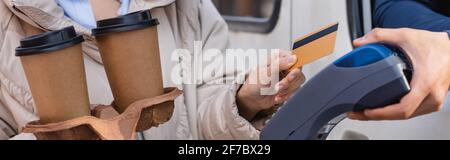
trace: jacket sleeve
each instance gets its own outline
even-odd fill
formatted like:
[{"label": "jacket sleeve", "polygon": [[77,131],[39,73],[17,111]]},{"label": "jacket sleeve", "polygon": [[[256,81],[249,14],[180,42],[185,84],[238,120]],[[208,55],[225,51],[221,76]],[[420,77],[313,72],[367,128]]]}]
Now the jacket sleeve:
[{"label": "jacket sleeve", "polygon": [[[11,130],[15,131],[16,130],[15,126],[12,126],[8,120],[9,114],[3,103],[0,98],[0,140],[5,140],[11,138],[12,134],[11,136],[8,132],[7,134],[7,130]],[[3,47],[6,36],[5,35],[9,20],[12,15],[9,13],[7,8],[3,2],[0,2],[0,53],[3,53],[2,49]],[[2,85],[2,79],[0,79],[0,97],[2,97],[2,93],[1,91],[3,86]],[[0,76],[1,78],[1,74],[0,72]]]},{"label": "jacket sleeve", "polygon": [[219,68],[224,73],[217,73],[213,76],[203,76],[204,83],[197,88],[198,115],[197,119],[200,138],[205,139],[259,139],[259,131],[248,121],[239,115],[236,103],[236,94],[240,86],[237,81],[244,79],[247,72],[244,70],[235,69],[222,65],[226,63],[224,59],[225,51],[229,45],[229,34],[227,25],[210,0],[202,0],[200,4],[200,19],[202,31],[203,51],[206,57],[211,56],[207,54],[219,53],[213,59],[213,61],[203,65],[203,73],[207,74],[211,73],[209,69],[213,66]]},{"label": "jacket sleeve", "polygon": [[12,15],[8,10],[8,9],[3,2],[0,2],[0,53],[2,50],[5,38],[5,34],[8,23],[9,20]]},{"label": "jacket sleeve", "polygon": [[15,55],[15,49],[19,44],[20,39],[25,37],[20,25],[19,18],[15,16],[5,4],[1,0],[0,5],[0,71],[0,104],[2,114],[0,114],[4,121],[8,122],[7,127],[13,128],[14,132],[20,132],[20,128],[30,121],[36,120],[37,118],[34,114],[35,110],[31,95],[27,90],[27,85],[20,61]]},{"label": "jacket sleeve", "polygon": [[442,15],[432,10],[431,7],[430,2],[426,0],[376,0],[375,4],[374,17],[375,27],[392,28],[396,28],[405,27],[426,30],[441,32],[446,30],[450,30],[450,18]]}]

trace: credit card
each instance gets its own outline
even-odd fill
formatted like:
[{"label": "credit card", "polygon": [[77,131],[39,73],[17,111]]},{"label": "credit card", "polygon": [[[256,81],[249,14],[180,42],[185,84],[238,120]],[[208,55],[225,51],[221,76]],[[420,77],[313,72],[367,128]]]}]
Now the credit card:
[{"label": "credit card", "polygon": [[295,65],[293,65],[290,71],[315,61],[330,54],[334,52],[337,33],[339,23],[334,23],[319,30],[315,32],[309,34],[298,39],[294,41],[292,53],[297,56],[297,61]]}]

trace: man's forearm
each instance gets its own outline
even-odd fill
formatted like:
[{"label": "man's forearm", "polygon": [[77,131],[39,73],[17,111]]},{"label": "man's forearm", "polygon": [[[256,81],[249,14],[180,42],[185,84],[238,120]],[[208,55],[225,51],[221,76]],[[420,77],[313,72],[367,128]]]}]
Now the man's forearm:
[{"label": "man's forearm", "polygon": [[441,32],[446,30],[450,30],[450,18],[440,14],[435,11],[431,9],[431,7],[426,1],[420,0],[376,0],[375,6],[374,19],[376,27],[387,28],[400,28],[405,27],[426,30],[438,32]]}]

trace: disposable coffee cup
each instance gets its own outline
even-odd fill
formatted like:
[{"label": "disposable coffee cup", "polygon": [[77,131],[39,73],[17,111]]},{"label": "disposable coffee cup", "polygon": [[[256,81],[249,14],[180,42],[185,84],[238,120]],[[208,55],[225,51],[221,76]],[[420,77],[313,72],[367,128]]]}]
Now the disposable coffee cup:
[{"label": "disposable coffee cup", "polygon": [[73,27],[68,27],[61,30],[53,31],[40,34],[22,39],[18,48],[16,48],[16,56],[20,57],[23,68],[25,72],[32,95],[40,118],[40,122],[44,124],[64,121],[83,116],[90,115],[90,111],[89,102],[81,44],[84,40],[81,35],[77,35]]},{"label": "disposable coffee cup", "polygon": [[115,101],[114,106],[120,113],[124,112],[129,105],[136,101],[157,96],[164,94],[162,73],[161,68],[160,55],[158,39],[157,26],[159,23],[157,19],[153,19],[149,10],[145,10],[110,19],[102,20],[97,22],[97,28],[91,31],[96,38],[106,72]]}]

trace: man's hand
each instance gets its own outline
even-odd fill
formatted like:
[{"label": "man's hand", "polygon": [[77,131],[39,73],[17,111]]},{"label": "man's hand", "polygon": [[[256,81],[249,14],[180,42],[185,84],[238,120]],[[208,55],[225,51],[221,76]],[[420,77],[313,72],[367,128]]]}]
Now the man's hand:
[{"label": "man's hand", "polygon": [[398,120],[409,119],[418,116],[438,111],[442,108],[444,102],[449,90],[450,82],[450,40],[447,33],[443,32],[432,32],[420,30],[408,29],[376,29],[363,37],[354,41],[355,46],[361,46],[372,43],[383,43],[399,47],[408,55],[413,65],[414,70],[410,93],[401,99],[400,103],[378,109],[369,110],[359,113],[349,113],[348,117],[352,119],[365,120]]},{"label": "man's hand", "polygon": [[[296,63],[297,57],[285,51],[280,51],[280,54],[273,54],[277,56],[272,56],[269,63],[266,65],[261,66],[251,73],[249,75],[244,85],[242,86],[237,95],[237,102],[240,114],[240,115],[250,121],[255,117],[258,112],[269,109],[273,107],[286,101],[295,91],[299,89],[301,85],[305,82],[305,77],[300,69],[295,69],[288,73],[286,73],[288,69]],[[260,83],[263,82],[270,82],[274,75],[282,75],[287,74],[286,76],[281,76],[282,80],[275,85],[276,94],[272,95],[261,95],[261,90],[264,88],[268,88],[273,84],[269,83]],[[271,72],[281,72],[281,74],[276,74]],[[273,68],[277,68],[276,64],[280,70],[272,69]],[[253,79],[258,83],[254,83]],[[260,76],[262,75],[269,75],[267,76]],[[260,79],[265,78],[267,79]]]}]

